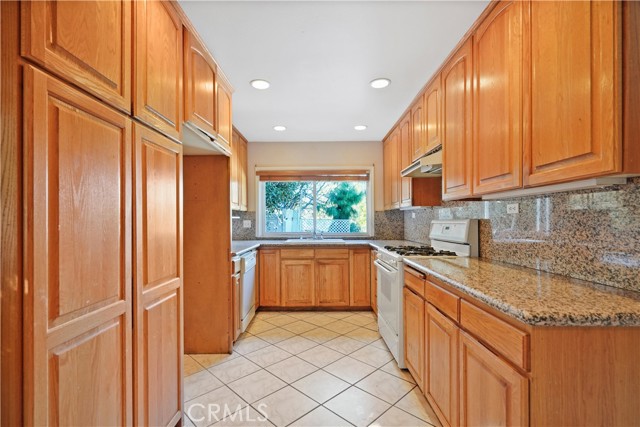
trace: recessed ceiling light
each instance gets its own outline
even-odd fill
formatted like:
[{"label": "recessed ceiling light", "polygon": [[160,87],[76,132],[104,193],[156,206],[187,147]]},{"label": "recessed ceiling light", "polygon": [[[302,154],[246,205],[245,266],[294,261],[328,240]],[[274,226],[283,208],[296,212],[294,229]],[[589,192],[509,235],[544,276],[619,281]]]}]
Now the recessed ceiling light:
[{"label": "recessed ceiling light", "polygon": [[391,82],[389,79],[385,78],[377,78],[379,79],[375,79],[370,82],[371,87],[378,89],[388,87]]},{"label": "recessed ceiling light", "polygon": [[280,132],[285,131],[286,129],[286,127],[281,125],[277,125],[273,127],[274,130]]},{"label": "recessed ceiling light", "polygon": [[260,79],[255,79],[250,82],[251,86],[255,88],[255,89],[264,90],[269,88],[270,87],[270,83],[268,81]]},{"label": "recessed ceiling light", "polygon": [[358,125],[354,126],[354,129],[358,131],[362,131],[367,129],[367,126],[365,125]]}]

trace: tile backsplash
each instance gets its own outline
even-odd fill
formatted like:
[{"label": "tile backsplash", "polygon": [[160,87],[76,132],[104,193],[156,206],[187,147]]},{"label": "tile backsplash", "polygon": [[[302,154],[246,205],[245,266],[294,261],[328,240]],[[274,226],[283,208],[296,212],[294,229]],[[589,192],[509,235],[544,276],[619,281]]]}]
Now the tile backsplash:
[{"label": "tile backsplash", "polygon": [[[621,288],[640,292],[640,178],[633,178],[625,185],[612,186],[599,189],[525,197],[499,201],[446,202],[440,207],[416,209],[404,212],[404,239],[428,244],[429,223],[433,219],[480,219],[480,257],[528,267]],[[519,214],[507,214],[507,204],[518,203]]]},{"label": "tile backsplash", "polygon": [[[374,223],[375,234],[374,239],[387,240],[401,240],[405,231],[404,222],[404,213],[398,210],[386,211],[375,212]],[[256,240],[256,212],[251,212],[233,211],[232,214],[236,218],[232,220],[232,236],[233,240]],[[251,220],[251,228],[244,228],[243,225],[244,220]]]}]

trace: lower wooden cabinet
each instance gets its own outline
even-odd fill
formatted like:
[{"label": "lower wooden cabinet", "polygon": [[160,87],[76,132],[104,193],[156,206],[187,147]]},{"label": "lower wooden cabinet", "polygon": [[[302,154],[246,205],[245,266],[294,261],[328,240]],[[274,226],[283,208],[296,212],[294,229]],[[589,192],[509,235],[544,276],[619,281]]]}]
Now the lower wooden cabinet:
[{"label": "lower wooden cabinet", "polygon": [[259,282],[260,306],[276,307],[371,307],[371,253],[369,248],[328,248],[323,245],[321,249],[305,245],[304,248],[269,249],[259,249]]},{"label": "lower wooden cabinet", "polygon": [[460,341],[460,424],[474,426],[484,425],[497,426],[527,426],[529,422],[528,399],[528,379],[469,335],[461,331]]},{"label": "lower wooden cabinet", "polygon": [[424,330],[425,325],[424,318],[424,300],[419,296],[405,287],[403,291],[404,295],[403,308],[405,338],[404,340],[405,364],[419,386],[423,389],[424,375],[424,341],[425,337]]},{"label": "lower wooden cabinet", "polygon": [[377,304],[377,270],[374,263],[375,259],[375,252],[372,252],[370,262],[370,279],[371,283],[370,285],[371,293],[370,303],[372,310],[376,315],[378,311]]},{"label": "lower wooden cabinet", "polygon": [[315,303],[315,261],[306,259],[299,260],[291,259],[287,259],[280,262],[281,287],[282,297],[282,305],[286,307],[300,307],[313,306]]},{"label": "lower wooden cabinet", "polygon": [[459,330],[455,323],[441,313],[431,304],[425,302],[424,313],[425,372],[423,392],[443,423],[454,426],[458,424],[458,340]]},{"label": "lower wooden cabinet", "polygon": [[317,306],[349,306],[349,259],[321,259],[316,261],[316,280]]}]

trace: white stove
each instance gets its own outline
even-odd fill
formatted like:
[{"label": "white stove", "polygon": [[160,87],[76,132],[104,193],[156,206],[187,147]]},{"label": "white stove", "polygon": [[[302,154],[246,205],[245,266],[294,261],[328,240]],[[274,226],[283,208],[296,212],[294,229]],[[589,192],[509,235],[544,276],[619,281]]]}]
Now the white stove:
[{"label": "white stove", "polygon": [[420,245],[387,246],[378,250],[374,262],[377,271],[378,325],[382,337],[395,358],[400,368],[406,368],[404,361],[403,306],[403,292],[404,280],[403,257],[424,258],[478,257],[478,220],[433,220],[431,224],[429,236],[432,246]]}]

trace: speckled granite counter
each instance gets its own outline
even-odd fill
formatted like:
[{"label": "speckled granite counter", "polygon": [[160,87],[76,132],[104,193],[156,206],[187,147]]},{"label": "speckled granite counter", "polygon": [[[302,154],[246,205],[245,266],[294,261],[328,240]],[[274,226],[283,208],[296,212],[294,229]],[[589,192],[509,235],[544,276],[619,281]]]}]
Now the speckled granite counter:
[{"label": "speckled granite counter", "polygon": [[625,291],[546,272],[474,258],[430,259],[425,258],[405,257],[405,263],[435,277],[494,308],[530,325],[567,326],[640,326],[640,293]]},{"label": "speckled granite counter", "polygon": [[390,245],[398,246],[399,245],[419,245],[418,243],[404,240],[349,240],[345,239],[343,243],[322,243],[322,240],[317,241],[309,240],[302,242],[288,242],[285,240],[244,240],[232,241],[231,249],[232,255],[239,255],[250,250],[255,249],[261,246],[285,246],[289,247],[308,246],[338,246],[369,245],[375,249],[379,249],[385,246]]}]

